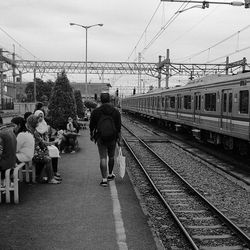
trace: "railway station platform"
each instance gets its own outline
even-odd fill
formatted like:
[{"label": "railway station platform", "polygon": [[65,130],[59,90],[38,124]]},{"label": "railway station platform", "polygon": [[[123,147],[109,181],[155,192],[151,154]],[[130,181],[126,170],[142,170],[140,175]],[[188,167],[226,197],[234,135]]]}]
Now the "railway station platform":
[{"label": "railway station platform", "polygon": [[21,183],[20,188],[20,202],[18,205],[10,204],[0,204],[0,249],[6,250],[11,249],[35,249],[100,250],[124,250],[128,249],[139,250],[147,250],[162,249],[159,243],[149,227],[147,216],[144,214],[127,174],[125,176],[123,180],[118,177],[106,187],[100,186],[101,176],[99,168],[99,160],[97,148],[95,144],[89,140],[89,129],[81,130],[78,138],[80,150],[74,154],[62,154],[59,163],[59,169],[63,179],[61,185],[41,184],[31,184]]}]

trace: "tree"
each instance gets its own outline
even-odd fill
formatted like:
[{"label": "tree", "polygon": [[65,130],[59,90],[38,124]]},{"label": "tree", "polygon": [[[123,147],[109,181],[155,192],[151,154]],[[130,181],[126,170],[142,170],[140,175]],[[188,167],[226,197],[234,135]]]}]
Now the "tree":
[{"label": "tree", "polygon": [[93,109],[97,107],[97,104],[96,103],[89,100],[85,100],[84,103],[85,107],[89,109]]},{"label": "tree", "polygon": [[82,100],[81,91],[79,90],[75,90],[74,93],[75,100],[76,102],[76,106],[77,114],[79,118],[84,118],[84,105]]},{"label": "tree", "polygon": [[49,101],[48,110],[48,114],[47,119],[48,119],[51,126],[56,129],[65,129],[67,123],[68,117],[73,117],[71,118],[76,119],[76,107],[75,100],[73,92],[73,89],[70,84],[66,74],[64,70],[57,78]]},{"label": "tree", "polygon": [[[54,83],[51,81],[43,82],[43,80],[38,78],[36,78],[36,100],[38,101],[45,102],[49,100],[50,98]],[[34,101],[34,82],[29,82],[26,87],[25,90],[25,92],[27,96],[27,101]]]}]

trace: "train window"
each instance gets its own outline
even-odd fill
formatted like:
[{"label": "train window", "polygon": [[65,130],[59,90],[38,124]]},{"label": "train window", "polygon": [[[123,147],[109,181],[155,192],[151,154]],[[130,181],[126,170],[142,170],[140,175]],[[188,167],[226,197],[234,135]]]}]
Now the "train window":
[{"label": "train window", "polygon": [[216,111],[216,93],[208,93],[210,94],[205,94],[205,110],[208,111]]},{"label": "train window", "polygon": [[178,95],[177,98],[177,108],[180,109],[181,109],[182,106],[181,103],[182,102],[181,95]]},{"label": "train window", "polygon": [[227,107],[227,93],[224,93],[223,96],[223,112],[226,112],[227,110],[226,111]]},{"label": "train window", "polygon": [[166,95],[165,100],[165,109],[169,108],[168,107],[168,97]]},{"label": "train window", "polygon": [[170,108],[175,108],[175,96],[171,96],[173,97],[170,97]]},{"label": "train window", "polygon": [[243,90],[245,91],[240,91],[239,100],[239,108],[240,113],[244,114],[248,114],[249,98],[249,91],[247,90]]},{"label": "train window", "polygon": [[187,95],[185,96],[184,97],[184,109],[191,109],[191,95]]},{"label": "train window", "polygon": [[200,110],[201,102],[201,98],[200,94],[195,94],[195,110]]},{"label": "train window", "polygon": [[161,108],[160,107],[160,97],[158,95],[157,100],[157,109]]},{"label": "train window", "polygon": [[161,106],[162,109],[164,109],[165,105],[165,98],[163,96],[161,100],[162,101]]},{"label": "train window", "polygon": [[229,93],[229,108],[228,112],[231,113],[232,113],[232,93]]}]

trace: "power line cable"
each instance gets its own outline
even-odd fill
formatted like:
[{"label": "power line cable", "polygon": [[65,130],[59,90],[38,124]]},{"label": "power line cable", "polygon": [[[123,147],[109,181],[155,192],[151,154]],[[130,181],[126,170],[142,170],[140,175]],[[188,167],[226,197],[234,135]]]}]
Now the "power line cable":
[{"label": "power line cable", "polygon": [[189,1],[183,3],[182,4],[177,11],[177,12],[174,13],[167,22],[155,35],[147,45],[147,47],[146,45],[142,51],[142,53],[145,53],[146,50],[159,38],[162,34],[174,21],[179,15],[181,10],[185,8],[189,3]]},{"label": "power line cable", "polygon": [[[0,30],[3,32],[17,44],[23,49],[27,52],[33,57],[34,57],[34,59],[38,60],[42,60],[37,57],[31,52],[23,46],[13,37],[6,31],[2,28],[0,26]],[[15,56],[21,60],[25,60],[22,57],[15,53]],[[51,74],[47,74],[49,73],[45,74],[51,76],[54,78],[55,78],[55,76]],[[43,77],[42,74],[41,72],[41,77]],[[12,54],[11,52],[8,53]]]},{"label": "power line cable", "polygon": [[14,38],[7,32],[2,28],[0,26],[0,30],[4,33],[10,38],[14,41],[22,48],[31,55],[35,58],[38,59],[35,55],[23,46]]},{"label": "power line cable", "polygon": [[184,61],[184,62],[188,60],[190,60],[195,57],[205,52],[209,51],[213,48],[232,38],[236,35],[239,35],[239,33],[244,31],[249,28],[250,28],[250,25],[247,25],[247,26],[236,32],[220,41],[216,43],[208,48],[196,53],[190,55],[180,59],[178,59]]},{"label": "power line cable", "polygon": [[191,32],[189,31],[191,31],[199,25],[203,23],[202,22],[212,14],[216,9],[220,7],[221,6],[216,6],[216,8],[215,8],[205,16],[203,17],[198,21],[190,28],[183,33],[174,40],[171,43],[170,41],[170,45],[177,42],[179,39],[180,41],[180,37],[181,38],[186,34]]},{"label": "power line cable", "polygon": [[161,4],[161,2],[160,2],[154,12],[147,25],[140,37],[138,41],[134,47],[132,51],[128,57],[127,61],[128,59],[128,62],[130,58],[136,49],[142,39],[148,28],[157,12]]},{"label": "power line cable", "polygon": [[216,61],[224,58],[228,56],[230,56],[243,51],[250,49],[250,46],[248,46],[239,50],[237,50],[235,51],[220,57],[214,59],[206,62],[207,63],[215,62]]}]

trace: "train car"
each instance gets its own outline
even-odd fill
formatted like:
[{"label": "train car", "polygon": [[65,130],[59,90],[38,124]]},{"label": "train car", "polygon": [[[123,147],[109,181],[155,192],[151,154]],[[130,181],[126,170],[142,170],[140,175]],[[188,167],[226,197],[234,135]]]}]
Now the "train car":
[{"label": "train car", "polygon": [[201,140],[205,140],[214,144],[222,144],[225,149],[230,150],[237,149],[243,156],[249,153],[250,131],[249,95],[250,87],[250,71],[233,75],[211,75],[190,81],[184,86],[165,89],[160,89],[144,94],[133,95],[122,100],[122,110],[152,119],[156,119],[158,122],[163,123],[167,126],[174,126],[177,130],[183,128],[190,130],[195,137]]}]

